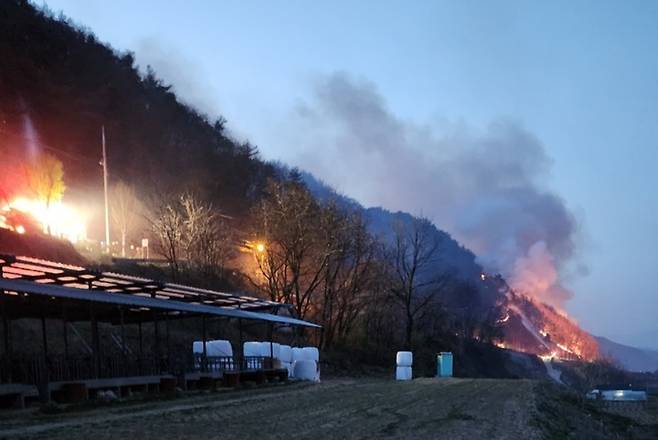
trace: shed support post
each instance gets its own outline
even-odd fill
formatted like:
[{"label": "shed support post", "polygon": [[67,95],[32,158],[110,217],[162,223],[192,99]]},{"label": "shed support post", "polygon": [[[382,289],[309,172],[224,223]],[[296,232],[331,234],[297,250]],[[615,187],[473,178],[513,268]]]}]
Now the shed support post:
[{"label": "shed support post", "polygon": [[3,334],[5,348],[4,353],[4,361],[6,364],[7,377],[5,380],[10,383],[13,382],[13,379],[11,371],[12,358],[11,335],[11,321],[8,317],[7,308],[7,298],[4,291],[0,291],[0,295],[2,298],[2,336]]},{"label": "shed support post", "polygon": [[63,332],[64,352],[64,356],[66,362],[69,358],[69,351],[68,328],[68,321],[66,303],[62,303],[62,320],[63,326],[62,330]]},{"label": "shed support post", "polygon": [[43,348],[43,352],[44,358],[47,364],[48,356],[48,342],[46,324],[45,316],[42,314],[40,318],[41,326],[42,340]]},{"label": "shed support post", "polygon": [[242,365],[241,365],[240,369],[246,369],[246,362],[244,358],[244,351],[243,334],[242,319],[238,318],[239,340],[239,349],[240,357]]},{"label": "shed support post", "polygon": [[202,318],[202,331],[203,351],[203,355],[202,366],[201,364],[202,371],[206,371],[207,359],[207,333],[206,318],[205,314]]},{"label": "shed support post", "polygon": [[172,362],[171,355],[170,332],[170,323],[169,314],[165,312],[165,322],[166,342],[167,364],[167,369],[169,373],[172,373]]},{"label": "shed support post", "polygon": [[43,352],[43,358],[42,369],[39,373],[39,378],[37,386],[40,400],[47,403],[50,399],[49,382],[49,375],[50,371],[48,357],[48,343],[45,316],[42,312],[40,319],[41,325]]},{"label": "shed support post", "polygon": [[90,305],[90,318],[91,322],[92,342],[93,360],[95,372],[95,377],[99,378],[101,374],[101,366],[100,345],[100,341],[98,324],[94,310],[93,301]]},{"label": "shed support post", "polygon": [[[7,306],[7,298],[4,290],[0,290],[0,304],[2,316],[4,347],[4,361],[6,365],[7,378],[2,378],[9,383],[13,382],[12,371],[12,355],[11,332],[11,322],[8,317]],[[3,279],[3,270],[0,266],[0,279]]]},{"label": "shed support post", "polygon": [[273,368],[274,366],[273,351],[273,340],[272,342],[273,336],[273,323],[270,322],[268,325],[268,336],[270,343],[270,367],[268,368]]},{"label": "shed support post", "polygon": [[123,362],[124,375],[129,375],[133,372],[127,371],[129,370],[127,360],[127,351],[126,338],[124,316],[124,308],[121,306],[119,306],[120,327],[121,337],[121,347]]},{"label": "shed support post", "polygon": [[154,329],[154,352],[155,362],[156,374],[160,374],[161,362],[160,337],[159,333],[158,312],[154,310],[152,313]]},{"label": "shed support post", "polygon": [[142,375],[143,352],[143,336],[142,325],[141,316],[139,316],[138,319],[138,327],[139,349],[139,358],[138,363],[139,375]]}]

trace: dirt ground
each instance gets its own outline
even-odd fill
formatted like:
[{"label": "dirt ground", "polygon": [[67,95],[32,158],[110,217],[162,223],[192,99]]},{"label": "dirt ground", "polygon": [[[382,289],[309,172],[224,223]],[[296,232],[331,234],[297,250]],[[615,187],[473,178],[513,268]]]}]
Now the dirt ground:
[{"label": "dirt ground", "polygon": [[402,439],[523,439],[560,438],[546,435],[545,428],[536,422],[536,397],[545,393],[537,393],[537,382],[521,380],[419,379],[409,382],[369,380],[329,380],[317,385],[305,384],[278,385],[266,388],[231,392],[221,391],[170,400],[135,403],[116,403],[108,406],[81,411],[46,416],[27,412],[3,414],[0,418],[0,438],[59,439],[155,439],[159,440],[200,438],[209,439],[253,438],[262,439],[364,439],[379,438]]}]

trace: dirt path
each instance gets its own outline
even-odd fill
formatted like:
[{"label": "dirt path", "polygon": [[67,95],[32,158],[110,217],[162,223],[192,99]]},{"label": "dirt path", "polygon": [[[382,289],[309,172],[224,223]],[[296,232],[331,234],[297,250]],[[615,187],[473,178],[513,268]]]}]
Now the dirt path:
[{"label": "dirt path", "polygon": [[99,440],[114,438],[156,440],[203,438],[231,438],[290,439],[317,438],[340,439],[348,438],[363,439],[370,438],[415,439],[443,438],[456,439],[479,439],[540,438],[529,423],[533,407],[533,383],[526,381],[485,380],[445,380],[421,379],[410,382],[378,381],[331,381],[311,386],[295,385],[260,391],[214,395],[167,402],[158,402],[136,406],[99,409],[73,416],[43,418],[12,426],[0,423],[0,438],[33,438],[64,439],[79,438]]}]

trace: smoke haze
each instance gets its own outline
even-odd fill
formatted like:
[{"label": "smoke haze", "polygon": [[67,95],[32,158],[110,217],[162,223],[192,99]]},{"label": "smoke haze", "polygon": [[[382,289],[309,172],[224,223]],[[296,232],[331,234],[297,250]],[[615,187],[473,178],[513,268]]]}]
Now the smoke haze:
[{"label": "smoke haze", "polygon": [[316,80],[311,98],[299,103],[289,123],[288,140],[301,150],[296,164],[368,206],[380,206],[427,216],[475,252],[488,271],[501,273],[509,279],[514,287],[549,303],[560,306],[572,295],[563,285],[566,264],[574,257],[577,223],[563,200],[545,186],[552,164],[540,141],[520,125],[507,121],[495,121],[482,131],[475,130],[462,123],[425,126],[401,120],[388,108],[386,102],[371,82],[353,78],[342,72]]},{"label": "smoke haze", "polygon": [[177,49],[154,38],[143,38],[136,43],[135,58],[143,74],[149,65],[154,69],[158,77],[162,79],[167,85],[172,85],[176,94],[185,103],[192,106],[212,118],[220,115],[220,110],[213,96],[217,96],[210,86],[202,73],[202,66],[188,58]]}]

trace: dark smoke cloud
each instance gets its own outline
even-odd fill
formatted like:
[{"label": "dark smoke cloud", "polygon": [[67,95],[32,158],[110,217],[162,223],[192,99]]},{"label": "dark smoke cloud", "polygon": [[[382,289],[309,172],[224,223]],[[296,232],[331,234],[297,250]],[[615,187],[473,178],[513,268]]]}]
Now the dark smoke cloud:
[{"label": "dark smoke cloud", "polygon": [[575,219],[559,196],[547,189],[546,182],[552,163],[540,141],[518,124],[507,121],[494,122],[484,130],[476,131],[463,124],[443,124],[439,127],[414,124],[400,119],[391,110],[371,82],[355,79],[341,72],[316,81],[312,98],[299,104],[291,123],[290,141],[304,148],[296,163],[367,205],[379,205],[425,215],[478,254],[481,262],[488,270],[502,273],[518,288],[558,306],[572,295],[562,285],[562,273],[574,255],[577,226]]}]

